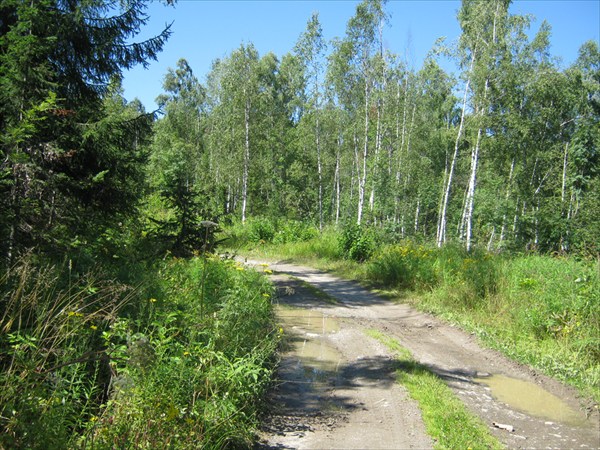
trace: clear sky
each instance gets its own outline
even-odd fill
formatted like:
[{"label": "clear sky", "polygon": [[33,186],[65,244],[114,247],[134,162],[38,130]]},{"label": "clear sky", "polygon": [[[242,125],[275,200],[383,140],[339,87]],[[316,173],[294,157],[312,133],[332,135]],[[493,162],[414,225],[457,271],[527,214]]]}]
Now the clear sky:
[{"label": "clear sky", "polygon": [[[185,58],[200,81],[204,81],[214,59],[224,57],[243,43],[253,43],[261,56],[271,51],[279,57],[292,50],[313,12],[318,12],[326,41],[336,37],[343,38],[348,20],[354,15],[358,1],[348,0],[223,0],[179,0],[174,9],[154,0],[149,9],[150,21],[136,40],[142,40],[161,31],[166,23],[172,23],[173,34],[156,62],[152,62],[147,70],[139,66],[125,73],[124,85],[126,99],[139,98],[149,111],[157,108],[154,100],[162,91],[162,80],[169,67],[174,67],[179,58]],[[417,70],[438,37],[445,36],[450,43],[459,37],[460,31],[456,17],[461,1],[449,0],[390,0],[385,8],[391,15],[390,25],[384,31],[385,46],[391,51],[406,57]],[[530,30],[535,33],[544,19],[552,25],[551,54],[562,59],[562,67],[567,67],[575,60],[579,47],[587,40],[600,40],[600,0],[515,0],[509,11],[516,14],[530,14],[535,17]]]}]

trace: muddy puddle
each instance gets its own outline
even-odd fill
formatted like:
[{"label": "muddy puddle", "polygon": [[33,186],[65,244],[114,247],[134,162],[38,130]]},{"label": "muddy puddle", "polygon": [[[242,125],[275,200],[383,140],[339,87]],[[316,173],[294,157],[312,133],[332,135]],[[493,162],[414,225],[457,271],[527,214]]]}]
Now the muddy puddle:
[{"label": "muddy puddle", "polygon": [[279,305],[275,309],[277,316],[284,325],[284,328],[290,328],[308,333],[326,334],[339,331],[339,324],[336,319],[327,316],[319,312],[313,310]]},{"label": "muddy puddle", "polygon": [[522,412],[554,422],[558,422],[573,426],[580,426],[585,424],[586,420],[583,414],[577,412],[559,398],[533,383],[501,375],[492,375],[488,377],[475,378],[474,381],[486,385],[490,388],[492,396],[497,399]]},{"label": "muddy puddle", "polygon": [[294,366],[295,378],[300,378],[305,382],[323,382],[336,374],[343,359],[341,353],[327,342],[324,338],[329,334],[339,331],[339,323],[334,319],[314,310],[284,306],[280,305],[275,308],[276,314],[288,336],[288,342],[295,361]]}]

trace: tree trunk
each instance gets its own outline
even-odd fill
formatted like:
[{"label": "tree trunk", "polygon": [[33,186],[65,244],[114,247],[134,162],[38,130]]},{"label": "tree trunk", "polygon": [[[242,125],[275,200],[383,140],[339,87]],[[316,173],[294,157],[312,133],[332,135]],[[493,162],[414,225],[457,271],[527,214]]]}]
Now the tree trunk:
[{"label": "tree trunk", "polygon": [[466,83],[463,98],[460,122],[451,163],[447,178],[444,183],[444,192],[440,216],[438,221],[437,234],[437,246],[441,247],[446,240],[447,214],[447,210],[450,196],[454,173],[458,157],[458,153],[464,125],[467,97],[475,60],[475,52],[473,52],[469,72],[469,76]]},{"label": "tree trunk", "polygon": [[414,229],[415,234],[419,233],[418,232],[419,226],[420,203],[420,198],[417,198],[417,202],[415,210]]},{"label": "tree trunk", "polygon": [[368,80],[365,80],[365,103],[364,126],[364,141],[362,157],[362,174],[359,168],[359,193],[358,200],[357,223],[359,225],[361,224],[363,213],[366,183],[367,179],[367,168],[368,146],[369,116],[369,91]]},{"label": "tree trunk", "polygon": [[466,250],[470,251],[471,247],[472,231],[472,221],[474,205],[474,199],[476,187],[476,180],[479,157],[481,138],[482,130],[480,126],[478,130],[476,144],[471,154],[471,169],[465,205],[464,221],[465,225],[464,229],[465,235]]},{"label": "tree trunk", "polygon": [[242,191],[242,223],[245,223],[246,219],[246,212],[248,200],[248,178],[249,174],[250,152],[249,132],[250,130],[249,118],[250,112],[250,103],[247,99],[245,106],[244,112],[245,128],[245,144],[244,149],[243,168]]},{"label": "tree trunk", "polygon": [[336,198],[335,216],[335,220],[336,226],[339,222],[340,212],[340,196],[341,192],[340,181],[340,151],[342,143],[341,137],[338,139],[338,143],[336,151],[336,162],[334,178]]},{"label": "tree trunk", "polygon": [[[395,220],[398,221],[401,209],[400,205],[401,197],[401,192],[402,164],[402,160],[406,134],[406,125],[408,102],[409,78],[407,74],[404,90],[404,98],[402,120],[402,130],[400,136],[400,147],[398,153],[398,157],[395,181],[396,181],[395,210]],[[398,100],[399,98],[399,88],[398,90]],[[398,126],[397,128],[397,135],[398,133]]]},{"label": "tree trunk", "polygon": [[[505,207],[509,206],[508,205],[508,201],[510,198],[512,182],[514,171],[516,161],[516,157],[513,157],[511,164],[505,197]],[[498,244],[498,248],[501,248],[503,242],[505,238],[506,223],[507,215],[505,209],[503,216],[501,230]]]},{"label": "tree trunk", "polygon": [[323,227],[323,193],[322,170],[321,152],[320,143],[320,136],[319,119],[317,115],[316,124],[316,128],[315,132],[316,136],[317,161],[318,177],[318,197],[319,219],[319,230],[322,231]]}]

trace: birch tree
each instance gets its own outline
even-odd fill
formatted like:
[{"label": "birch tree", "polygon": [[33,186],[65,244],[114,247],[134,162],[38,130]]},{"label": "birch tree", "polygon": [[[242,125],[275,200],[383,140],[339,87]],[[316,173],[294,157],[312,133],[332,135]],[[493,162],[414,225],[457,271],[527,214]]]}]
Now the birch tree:
[{"label": "birch tree", "polygon": [[300,37],[294,49],[295,53],[299,58],[303,65],[306,88],[303,120],[308,121],[311,132],[316,158],[318,181],[318,207],[319,229],[322,230],[324,222],[323,207],[324,184],[323,177],[322,122],[321,118],[322,102],[322,83],[324,55],[326,44],[323,39],[322,31],[317,12],[308,21],[306,30]]},{"label": "birch tree", "polygon": [[[257,106],[258,84],[258,70],[259,56],[253,44],[242,45],[227,58],[221,62],[220,87],[218,94],[218,112],[227,125],[226,133],[230,146],[228,150],[232,153],[231,161],[241,169],[241,173],[236,170],[235,175],[236,192],[239,191],[241,204],[240,211],[241,221],[246,222],[249,203],[249,182],[253,140],[252,129],[255,118],[253,108]],[[231,165],[226,170],[232,170]]]},{"label": "birch tree", "polygon": [[474,144],[471,149],[470,172],[467,191],[464,204],[460,229],[460,238],[465,241],[466,249],[470,251],[473,231],[473,213],[477,180],[477,174],[480,163],[481,146],[488,127],[487,119],[490,107],[490,102],[488,93],[491,80],[494,76],[497,65],[503,54],[504,37],[508,30],[507,23],[508,7],[511,0],[495,0],[491,2],[483,2],[464,0],[458,17],[463,31],[461,37],[460,47],[472,64],[472,96],[471,101],[477,130]]},{"label": "birch tree", "polygon": [[[363,218],[367,181],[369,177],[369,158],[373,145],[370,140],[371,122],[371,113],[378,111],[373,103],[373,90],[375,86],[376,73],[373,63],[373,59],[381,49],[379,43],[381,35],[378,31],[387,18],[383,8],[385,2],[373,0],[360,3],[357,7],[355,15],[348,22],[344,39],[335,43],[335,49],[331,59],[331,72],[337,93],[345,107],[352,111],[357,134],[360,128],[360,140],[356,149],[357,189],[357,223],[360,224]],[[361,125],[358,120],[362,115]]]}]

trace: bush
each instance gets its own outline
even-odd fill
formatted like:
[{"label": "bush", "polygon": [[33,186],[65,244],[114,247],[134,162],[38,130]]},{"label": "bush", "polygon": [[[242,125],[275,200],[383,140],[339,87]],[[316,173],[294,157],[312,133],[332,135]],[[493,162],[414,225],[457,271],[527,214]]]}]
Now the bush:
[{"label": "bush", "polygon": [[379,254],[375,256],[367,268],[367,277],[373,281],[392,287],[399,287],[411,289],[431,289],[439,283],[439,278],[434,269],[435,265],[436,251],[422,246],[417,246],[409,241],[405,241],[403,244],[385,247]]},{"label": "bush", "polygon": [[287,221],[281,221],[277,227],[276,234],[273,241],[276,244],[283,244],[299,242],[306,242],[320,235],[318,229],[310,224],[292,220]]},{"label": "bush", "polygon": [[275,229],[275,224],[266,218],[254,218],[248,220],[247,224],[248,230],[248,238],[250,242],[257,243],[268,243],[273,242],[276,233]]},{"label": "bush", "polygon": [[373,255],[375,248],[375,240],[371,231],[367,228],[356,224],[345,226],[343,229],[339,239],[339,244],[343,255],[348,258],[356,261],[363,262],[367,260]]},{"label": "bush", "polygon": [[[131,322],[126,322],[125,331],[110,336],[111,345],[118,346],[128,341],[129,359],[114,368],[127,381],[125,390],[118,391],[98,421],[93,437],[97,447],[106,448],[129,446],[160,448],[196,448],[251,447],[260,404],[259,400],[270,381],[272,366],[271,358],[277,343],[271,305],[272,287],[262,275],[238,265],[231,260],[223,261],[212,255],[206,259],[178,260],[165,264],[161,269],[164,299],[148,299],[147,326],[141,329]],[[150,358],[141,358],[146,364],[132,364],[131,335],[149,349]]]},{"label": "bush", "polygon": [[[294,220],[277,219],[261,217],[248,219],[245,232],[242,229],[242,241],[245,237],[246,242],[257,243],[269,243],[284,244],[298,242],[304,242],[314,238],[319,234],[318,230],[310,224]],[[239,227],[236,227],[239,233]]]}]

